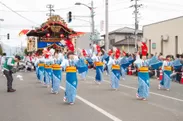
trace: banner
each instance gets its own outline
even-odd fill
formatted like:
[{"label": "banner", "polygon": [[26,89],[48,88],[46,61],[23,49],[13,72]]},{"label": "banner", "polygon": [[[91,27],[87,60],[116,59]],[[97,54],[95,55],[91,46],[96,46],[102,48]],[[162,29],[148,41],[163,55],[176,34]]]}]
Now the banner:
[{"label": "banner", "polygon": [[27,42],[27,52],[30,52],[37,51],[37,37],[28,37]]},{"label": "banner", "polygon": [[55,44],[61,47],[65,46],[59,42],[38,42],[37,44],[37,48],[40,49],[41,49],[52,46]]}]

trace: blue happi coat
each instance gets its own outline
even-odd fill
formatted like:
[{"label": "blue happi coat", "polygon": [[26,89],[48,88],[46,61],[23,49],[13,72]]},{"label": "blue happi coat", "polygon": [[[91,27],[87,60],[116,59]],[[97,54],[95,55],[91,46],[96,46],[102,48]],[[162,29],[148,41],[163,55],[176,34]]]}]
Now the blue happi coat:
[{"label": "blue happi coat", "polygon": [[145,61],[140,59],[138,62],[138,65],[136,62],[136,64],[138,67],[138,87],[137,94],[139,98],[144,98],[146,99],[149,95],[150,80],[149,76],[149,72],[148,67],[149,69],[149,63],[146,59]]},{"label": "blue happi coat", "polygon": [[47,58],[49,59],[45,59],[45,85],[47,85],[47,86],[51,84],[52,82],[52,64],[54,63],[52,58]]},{"label": "blue happi coat", "polygon": [[76,64],[78,71],[78,72],[81,76],[83,80],[84,79],[86,78],[86,75],[88,71],[87,61],[84,57],[80,57]]},{"label": "blue happi coat", "polygon": [[77,61],[75,60],[67,60],[65,61],[66,71],[66,84],[65,97],[64,97],[68,103],[74,103],[75,101],[75,99],[77,91],[78,80],[77,77],[77,70],[76,65]]},{"label": "blue happi coat", "polygon": [[58,93],[60,90],[60,86],[62,78],[62,69],[61,65],[62,63],[62,59],[56,59],[55,57],[54,62],[54,64],[52,66],[53,72],[52,76],[53,74],[52,81],[52,92],[54,93]]}]

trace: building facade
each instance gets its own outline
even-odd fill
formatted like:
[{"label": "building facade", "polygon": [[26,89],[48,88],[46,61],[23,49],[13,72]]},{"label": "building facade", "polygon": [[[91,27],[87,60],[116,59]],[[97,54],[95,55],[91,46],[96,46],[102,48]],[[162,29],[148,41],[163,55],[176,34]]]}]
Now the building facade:
[{"label": "building facade", "polygon": [[90,48],[90,44],[93,42],[90,40],[90,37],[91,33],[87,33],[79,37],[75,40],[75,47],[78,48],[85,49],[89,49]]},{"label": "building facade", "polygon": [[[133,28],[125,27],[123,28],[121,28],[116,30],[109,33],[109,48],[116,47],[120,49],[120,50],[124,50],[126,52],[131,53],[135,52],[135,35],[134,37],[135,30]],[[141,39],[143,35],[141,30],[138,30],[138,36],[137,40],[141,40]],[[105,39],[105,34],[104,37]]]},{"label": "building facade", "polygon": [[183,35],[182,31],[183,27],[183,16],[182,16],[180,17],[179,17],[163,21],[147,25],[143,26],[143,37],[147,40],[147,44],[149,49],[149,53],[153,54],[162,52],[164,56],[171,54],[171,55],[182,54],[183,52]]}]

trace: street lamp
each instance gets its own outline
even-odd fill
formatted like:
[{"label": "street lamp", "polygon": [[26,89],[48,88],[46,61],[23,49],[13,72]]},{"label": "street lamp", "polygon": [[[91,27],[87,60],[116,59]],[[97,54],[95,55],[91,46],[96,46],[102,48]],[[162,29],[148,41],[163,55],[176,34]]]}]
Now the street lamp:
[{"label": "street lamp", "polygon": [[78,2],[76,3],[74,4],[77,5],[83,5],[87,7],[91,10],[93,8],[85,4]]},{"label": "street lamp", "polygon": [[94,22],[94,12],[93,1],[91,1],[91,7],[85,4],[78,2],[74,4],[77,5],[81,5],[85,6],[90,9],[91,13],[91,18],[92,24],[91,22],[92,35],[92,39],[95,31]]},{"label": "street lamp", "polygon": [[76,3],[74,4],[76,5],[80,5],[82,4],[78,2]]}]

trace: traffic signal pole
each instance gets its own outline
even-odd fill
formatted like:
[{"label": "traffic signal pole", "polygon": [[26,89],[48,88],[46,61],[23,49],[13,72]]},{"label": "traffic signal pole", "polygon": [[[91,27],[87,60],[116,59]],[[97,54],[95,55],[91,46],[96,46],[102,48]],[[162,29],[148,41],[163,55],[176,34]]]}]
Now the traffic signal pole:
[{"label": "traffic signal pole", "polygon": [[68,21],[69,23],[72,22],[72,14],[71,10],[68,14]]}]

